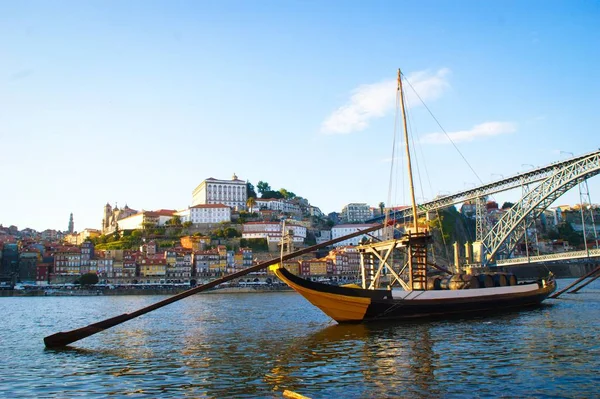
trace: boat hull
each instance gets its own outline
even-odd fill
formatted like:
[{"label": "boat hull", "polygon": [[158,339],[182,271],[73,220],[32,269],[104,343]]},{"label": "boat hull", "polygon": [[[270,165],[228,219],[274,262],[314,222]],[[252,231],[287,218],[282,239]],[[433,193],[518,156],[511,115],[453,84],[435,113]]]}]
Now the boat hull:
[{"label": "boat hull", "polygon": [[494,312],[524,308],[538,305],[556,289],[555,281],[551,280],[544,284],[536,283],[507,287],[438,291],[415,291],[411,292],[396,290],[372,290],[334,286],[303,279],[282,268],[276,266],[271,268],[278,277],[310,302],[339,323],[354,323],[381,320],[409,320],[421,318],[430,318],[449,317],[468,314],[482,315]]}]

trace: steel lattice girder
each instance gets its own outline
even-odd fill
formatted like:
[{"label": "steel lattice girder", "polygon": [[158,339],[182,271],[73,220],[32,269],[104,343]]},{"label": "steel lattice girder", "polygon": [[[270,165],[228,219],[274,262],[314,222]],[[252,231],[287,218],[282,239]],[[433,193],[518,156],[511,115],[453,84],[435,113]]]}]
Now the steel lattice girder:
[{"label": "steel lattice girder", "polygon": [[[584,180],[600,173],[600,151],[565,165],[530,191],[506,213],[488,233],[483,242],[484,252],[487,256],[483,259],[484,264],[489,262],[505,244],[509,255],[513,250],[527,229],[542,212],[563,194]],[[534,218],[525,218],[531,214]]]},{"label": "steel lattice girder", "polygon": [[[556,162],[546,166],[522,173],[468,190],[445,196],[436,198],[435,200],[418,205],[418,213],[423,214],[429,211],[443,208],[470,200],[500,192],[510,190],[521,186],[540,182],[553,176],[564,168],[581,161],[600,155],[600,151],[595,151],[587,154],[562,161]],[[412,208],[407,209],[394,212],[390,217],[394,219],[398,219],[407,218],[412,216]],[[383,220],[383,217],[378,217],[369,220],[368,222],[373,222]]]}]

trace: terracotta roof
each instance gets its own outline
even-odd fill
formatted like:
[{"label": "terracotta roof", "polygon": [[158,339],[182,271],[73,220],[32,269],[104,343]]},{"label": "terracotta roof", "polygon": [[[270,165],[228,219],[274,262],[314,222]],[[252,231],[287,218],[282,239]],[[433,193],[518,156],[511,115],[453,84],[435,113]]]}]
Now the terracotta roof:
[{"label": "terracotta roof", "polygon": [[174,215],[177,211],[175,210],[162,209],[154,211],[156,213],[163,216],[170,216]]}]

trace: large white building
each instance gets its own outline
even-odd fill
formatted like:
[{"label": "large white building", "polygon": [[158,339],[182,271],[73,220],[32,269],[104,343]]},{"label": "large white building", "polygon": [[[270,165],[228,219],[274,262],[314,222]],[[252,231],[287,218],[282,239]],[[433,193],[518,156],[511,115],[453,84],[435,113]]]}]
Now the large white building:
[{"label": "large white building", "polygon": [[[341,224],[333,227],[331,231],[331,239],[334,239],[357,232],[358,231],[367,229],[372,227],[377,224]],[[381,239],[383,233],[381,229],[374,232],[369,233],[370,235],[366,234],[342,241],[334,244],[335,247],[342,246],[352,245],[357,246],[365,236],[368,240],[372,236]]]},{"label": "large white building", "polygon": [[234,174],[231,180],[219,180],[211,177],[205,180],[193,190],[192,206],[204,204],[223,204],[229,206],[234,209],[246,209],[247,193],[246,182],[240,179]]},{"label": "large white building", "polygon": [[231,220],[231,209],[229,206],[221,204],[201,204],[199,205],[192,206],[187,209],[176,213],[180,216],[182,223],[189,221],[195,224],[230,222]]}]

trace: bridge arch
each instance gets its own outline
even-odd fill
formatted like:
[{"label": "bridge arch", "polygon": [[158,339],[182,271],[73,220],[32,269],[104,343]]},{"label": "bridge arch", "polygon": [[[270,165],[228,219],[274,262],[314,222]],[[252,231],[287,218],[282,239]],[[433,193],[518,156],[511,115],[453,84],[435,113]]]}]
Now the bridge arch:
[{"label": "bridge arch", "polygon": [[[600,153],[597,152],[565,165],[547,178],[521,198],[491,229],[484,238],[482,242],[483,249],[482,263],[487,264],[493,263],[498,254],[502,252],[508,256],[513,252],[517,244],[521,240],[527,229],[543,211],[562,195],[578,184],[600,173]],[[526,219],[531,214],[533,218]]]}]

